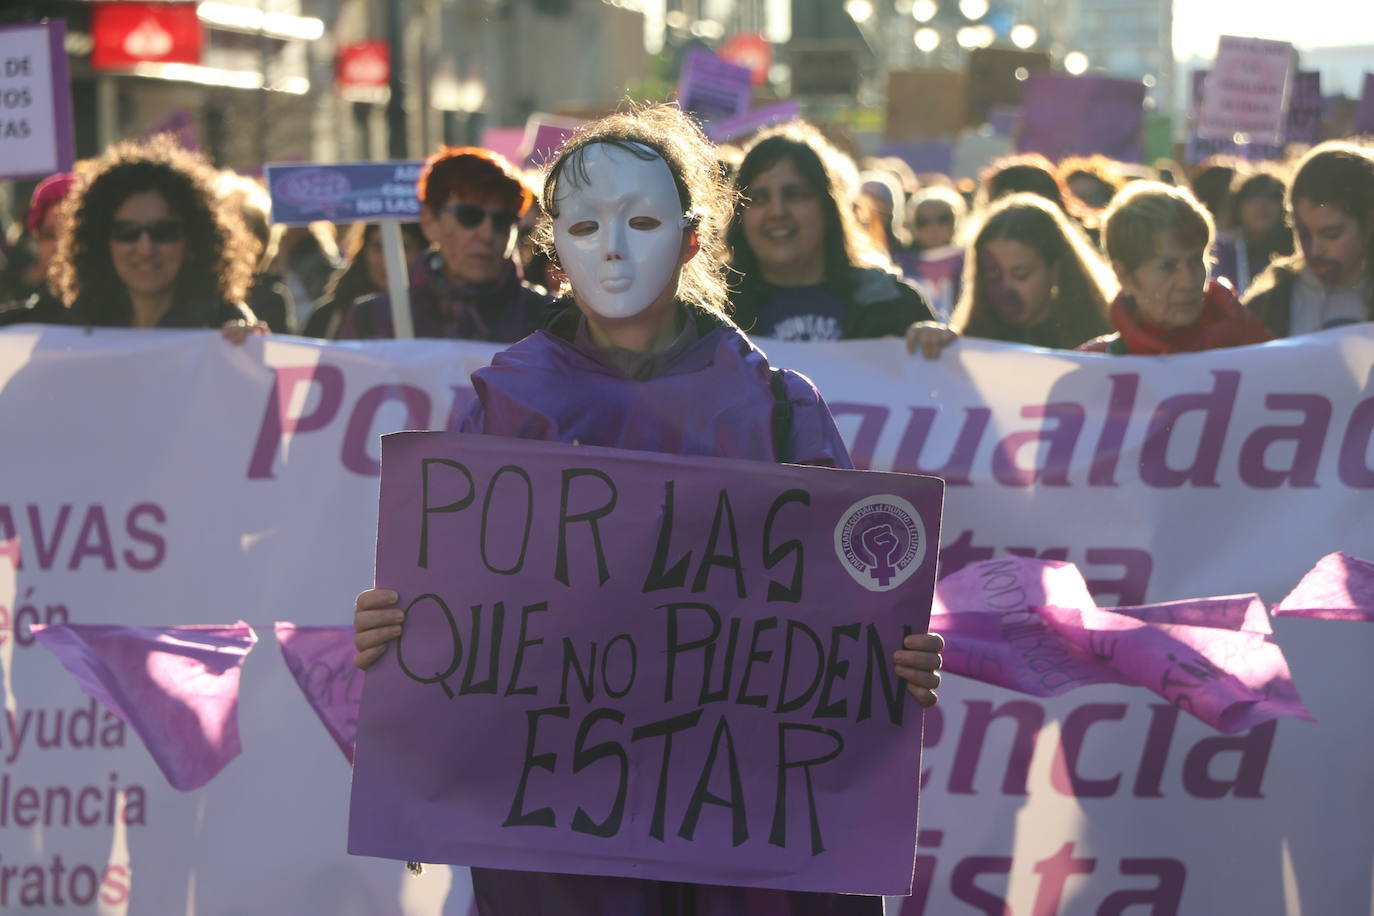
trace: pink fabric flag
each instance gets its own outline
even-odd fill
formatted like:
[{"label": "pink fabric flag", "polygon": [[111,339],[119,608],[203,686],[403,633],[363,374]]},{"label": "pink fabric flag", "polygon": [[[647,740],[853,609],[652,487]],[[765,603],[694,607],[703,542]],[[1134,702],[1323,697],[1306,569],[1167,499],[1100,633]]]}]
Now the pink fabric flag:
[{"label": "pink fabric flag", "polygon": [[[1144,607],[1114,609],[1045,607],[1037,610],[1056,633],[1112,670],[1125,683],[1143,686],[1223,733],[1234,734],[1285,715],[1313,721],[1295,689],[1286,660],[1270,634],[1261,600],[1254,595],[1225,598],[1198,599]],[[1212,623],[1174,623],[1173,618],[1205,621],[1214,607],[1217,615]]]},{"label": "pink fabric flag", "polygon": [[1374,563],[1337,552],[1323,557],[1285,599],[1274,608],[1274,615],[1350,621],[1374,622]]},{"label": "pink fabric flag", "polygon": [[358,718],[363,682],[363,672],[354,665],[353,626],[297,626],[291,622],[275,623],[275,632],[285,663],[308,702],[351,765],[353,761]]},{"label": "pink fabric flag", "polygon": [[1090,654],[1059,638],[1036,609],[1047,606],[1093,608],[1095,604],[1079,571],[1070,563],[1012,557],[973,563],[937,583],[929,630],[947,637],[942,663],[947,671],[1034,696],[1053,697],[1087,684],[1120,683],[1120,679]]},{"label": "pink fabric flag", "polygon": [[1035,696],[1051,697],[1088,684],[1115,683],[1145,687],[1222,732],[1237,733],[1279,716],[1312,718],[1301,702],[1282,652],[1274,641],[1262,602],[1254,595],[1189,600],[1149,606],[1097,609],[1077,568],[1067,563],[1013,557],[974,563],[938,584],[930,630],[946,636],[945,670]]},{"label": "pink fabric flag", "polygon": [[147,627],[67,624],[32,628],[39,639],[76,678],[85,693],[104,704],[137,732],[170,784],[178,790],[189,791],[205,785],[241,751],[236,715],[241,665],[257,640],[251,628],[241,621],[232,626]]}]

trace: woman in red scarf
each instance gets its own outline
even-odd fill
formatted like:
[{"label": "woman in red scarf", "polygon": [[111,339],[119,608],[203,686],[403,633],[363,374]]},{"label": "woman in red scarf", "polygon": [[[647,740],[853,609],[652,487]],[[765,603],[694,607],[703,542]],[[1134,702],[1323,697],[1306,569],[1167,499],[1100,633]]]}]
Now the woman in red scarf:
[{"label": "woman in red scarf", "polygon": [[1208,278],[1207,253],[1213,244],[1214,226],[1210,213],[1187,192],[1156,182],[1136,182],[1119,194],[1105,213],[1102,242],[1123,289],[1110,307],[1110,321],[1116,332],[1085,343],[1078,349],[1113,354],[1152,355],[1198,351],[1265,342],[1273,338],[1260,320],[1240,303],[1228,285]]}]

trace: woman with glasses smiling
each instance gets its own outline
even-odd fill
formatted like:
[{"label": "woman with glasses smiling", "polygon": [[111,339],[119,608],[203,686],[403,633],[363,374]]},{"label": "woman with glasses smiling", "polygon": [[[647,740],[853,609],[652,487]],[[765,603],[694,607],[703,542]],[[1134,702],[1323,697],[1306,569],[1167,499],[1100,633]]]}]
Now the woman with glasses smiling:
[{"label": "woman with glasses smiling", "polygon": [[[432,248],[411,265],[410,290],[412,321],[416,337],[479,340],[512,344],[541,327],[549,298],[541,290],[526,283],[515,257],[518,221],[533,203],[533,194],[515,168],[499,153],[476,147],[443,148],[426,161],[416,188],[422,204],[419,223]],[[390,297],[381,293],[358,301],[340,324],[335,339],[393,338]]]},{"label": "woman with glasses smiling", "polygon": [[199,157],[178,147],[169,137],[158,137],[144,144],[123,143],[108,149],[89,170],[81,172],[64,206],[69,219],[59,240],[54,269],[57,291],[68,304],[67,323],[111,327],[172,328],[226,328],[227,337],[260,327],[242,300],[254,262],[254,242],[240,221],[218,203],[212,186],[217,173]]}]

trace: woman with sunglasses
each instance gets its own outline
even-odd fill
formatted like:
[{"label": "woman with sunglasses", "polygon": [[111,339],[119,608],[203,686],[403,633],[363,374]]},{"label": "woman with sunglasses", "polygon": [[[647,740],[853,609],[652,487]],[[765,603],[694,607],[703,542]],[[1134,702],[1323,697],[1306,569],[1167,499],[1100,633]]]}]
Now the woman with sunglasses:
[{"label": "woman with sunglasses", "polygon": [[[472,375],[478,398],[460,427],[463,431],[687,455],[704,455],[851,466],[826,404],[808,380],[792,371],[771,370],[764,356],[727,317],[721,234],[731,205],[706,137],[676,109],[662,106],[595,121],[567,143],[551,165],[543,194],[542,236],[570,281],[571,294],[557,303],[548,326],[496,356],[492,365]],[[721,887],[637,879],[472,869],[476,906],[482,916],[541,913],[581,916],[640,913],[713,914],[764,912],[783,915],[867,916],[882,913],[882,898]],[[359,594],[355,616],[356,665],[369,667],[401,633],[404,616],[396,593],[378,587]],[[894,660],[894,668],[921,706],[934,705],[942,640],[936,635],[912,635]],[[781,430],[774,419],[784,398],[791,418]]]},{"label": "woman with sunglasses", "polygon": [[951,187],[931,186],[919,190],[912,198],[909,207],[911,236],[914,242],[912,249],[896,258],[896,262],[906,276],[925,292],[935,315],[942,320],[948,320],[961,291],[965,249],[953,242],[968,210],[963,197]]},{"label": "woman with sunglasses", "polygon": [[[532,205],[533,195],[516,169],[499,153],[476,147],[443,148],[426,161],[416,189],[421,203],[420,226],[433,248],[413,263],[410,276],[410,305],[415,336],[513,343],[540,327],[548,300],[543,291],[526,283],[515,257],[518,220]],[[358,301],[340,323],[335,339],[394,338],[389,294],[381,293]]]},{"label": "woman with sunglasses", "polygon": [[242,301],[255,261],[254,241],[236,215],[219,205],[214,188],[216,173],[203,159],[177,146],[169,137],[158,137],[143,144],[121,143],[110,148],[87,170],[81,171],[64,205],[68,218],[59,240],[53,268],[58,293],[68,304],[67,323],[92,326],[152,328],[224,328],[227,338],[241,340],[244,333],[259,330],[259,323]]}]

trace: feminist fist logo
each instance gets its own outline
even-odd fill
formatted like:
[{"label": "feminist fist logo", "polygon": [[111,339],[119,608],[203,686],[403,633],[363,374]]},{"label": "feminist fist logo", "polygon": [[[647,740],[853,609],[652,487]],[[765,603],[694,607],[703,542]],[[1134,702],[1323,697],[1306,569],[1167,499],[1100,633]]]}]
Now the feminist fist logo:
[{"label": "feminist fist logo", "polygon": [[867,498],[850,507],[835,529],[835,547],[838,558],[856,582],[868,590],[881,592],[897,588],[921,566],[925,556],[926,540],[924,528],[918,513],[909,502],[895,495],[887,494]]},{"label": "feminist fist logo", "polygon": [[860,545],[867,553],[872,567],[870,574],[882,586],[887,585],[895,575],[896,571],[891,561],[892,555],[900,543],[887,523],[866,529],[860,537]]}]

